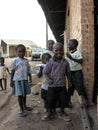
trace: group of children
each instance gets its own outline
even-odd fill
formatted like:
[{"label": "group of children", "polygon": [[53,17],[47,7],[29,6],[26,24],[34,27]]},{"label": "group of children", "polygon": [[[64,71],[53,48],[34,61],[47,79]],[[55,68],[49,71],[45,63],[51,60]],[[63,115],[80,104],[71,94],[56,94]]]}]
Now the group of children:
[{"label": "group of children", "polygon": [[[68,43],[69,52],[67,53],[66,54],[67,58],[65,60],[64,55],[63,44],[58,42],[56,43],[52,42],[51,45],[54,47],[52,48],[51,48],[54,54],[55,55],[50,56],[49,53],[44,53],[42,59],[42,63],[45,65],[40,66],[40,70],[38,74],[38,78],[39,77],[43,76],[42,81],[42,85],[41,96],[44,101],[45,106],[46,110],[43,117],[42,116],[42,120],[49,120],[54,117],[54,112],[56,111],[56,107],[59,107],[60,109],[59,118],[66,120],[64,121],[69,121],[71,120],[66,113],[65,114],[64,108],[68,107],[72,108],[71,96],[73,95],[75,89],[76,90],[77,90],[81,100],[81,105],[87,105],[87,96],[84,88],[83,81],[83,75],[82,68],[83,58],[81,53],[78,49],[77,51],[78,41],[75,39],[71,39]],[[66,83],[68,86],[68,88],[66,87]],[[67,79],[67,83],[66,82],[66,77]],[[50,44],[49,42],[48,44]],[[43,79],[44,77],[44,81]],[[46,87],[47,85],[47,89]]]},{"label": "group of children", "polygon": [[[42,77],[41,93],[41,97],[44,101],[45,112],[42,118],[42,120],[49,120],[53,118],[54,118],[56,111],[56,107],[60,107],[59,118],[60,118],[66,121],[70,121],[71,120],[65,111],[65,108],[68,107],[72,106],[71,101],[71,97],[73,94],[74,90],[77,90],[78,94],[81,96],[82,102],[86,101],[86,96],[83,84],[83,80],[82,67],[83,58],[81,52],[77,50],[78,42],[76,39],[70,39],[68,45],[69,51],[70,52],[66,53],[67,59],[64,58],[64,51],[63,44],[59,42],[55,43],[53,40],[49,40],[48,43],[48,51],[43,54],[42,57],[42,63],[39,69],[38,76],[39,78]],[[18,101],[20,109],[19,114],[22,117],[26,116],[25,110],[31,111],[33,109],[31,108],[26,106],[26,95],[31,93],[31,88],[30,90],[29,82],[32,82],[32,77],[31,75],[32,71],[30,66],[28,60],[24,58],[26,51],[25,45],[19,44],[16,48],[17,57],[13,60],[10,67],[11,71],[10,85],[12,89],[11,93],[16,95],[18,97]],[[68,85],[68,90],[66,87],[66,79],[67,77]]]}]

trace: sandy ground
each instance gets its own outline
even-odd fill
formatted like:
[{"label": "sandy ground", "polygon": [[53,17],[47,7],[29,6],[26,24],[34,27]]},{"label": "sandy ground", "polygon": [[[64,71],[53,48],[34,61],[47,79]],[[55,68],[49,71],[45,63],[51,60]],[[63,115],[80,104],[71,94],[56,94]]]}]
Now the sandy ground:
[{"label": "sandy ground", "polygon": [[[2,91],[0,91],[0,130],[83,130],[82,125],[82,120],[80,115],[79,104],[75,101],[73,99],[73,104],[74,106],[72,110],[70,109],[66,109],[66,111],[72,120],[71,122],[67,122],[58,118],[58,112],[59,110],[57,108],[57,112],[54,119],[49,121],[42,121],[41,118],[44,112],[43,100],[41,99],[40,92],[41,80],[36,77],[38,76],[34,75],[33,76],[33,83],[31,86],[31,94],[27,96],[27,105],[33,108],[32,111],[27,112],[26,110],[27,116],[25,117],[19,117],[18,110],[19,112],[19,105],[18,107],[17,97],[10,95],[11,88],[10,88],[9,83],[8,81],[7,91],[6,93]],[[37,68],[36,68],[36,64],[40,63],[40,61],[30,61],[30,64],[34,69],[39,69]],[[9,66],[12,59],[7,59],[6,61]],[[8,76],[8,80],[9,82],[9,78]]]}]

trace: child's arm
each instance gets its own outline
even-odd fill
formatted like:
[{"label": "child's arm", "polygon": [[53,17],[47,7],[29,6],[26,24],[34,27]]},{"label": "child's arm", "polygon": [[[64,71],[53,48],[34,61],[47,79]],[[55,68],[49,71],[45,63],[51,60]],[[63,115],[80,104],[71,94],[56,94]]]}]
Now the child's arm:
[{"label": "child's arm", "polygon": [[66,78],[68,82],[67,83],[67,87],[71,87],[72,86],[71,81],[71,73],[69,63],[67,61],[66,72]]},{"label": "child's arm", "polygon": [[49,85],[53,84],[54,81],[52,80],[51,76],[51,72],[53,65],[53,64],[52,60],[49,60],[46,65],[46,66],[43,71],[45,75],[47,78]]},{"label": "child's arm", "polygon": [[11,70],[11,74],[10,81],[10,86],[13,87],[13,78],[15,71],[16,70]]},{"label": "child's arm", "polygon": [[7,67],[7,71],[9,74],[10,76],[10,72],[8,68]]},{"label": "child's arm", "polygon": [[42,76],[43,66],[40,66],[40,69],[37,75],[39,78]]},{"label": "child's arm", "polygon": [[32,82],[32,77],[31,73],[28,73],[29,81],[31,84]]},{"label": "child's arm", "polygon": [[66,53],[67,57],[72,60],[81,64],[83,63],[83,59],[76,59],[72,57],[69,53]]},{"label": "child's arm", "polygon": [[72,86],[71,81],[71,77],[70,73],[66,75],[68,76],[66,77],[67,79],[67,83],[68,87],[67,85],[68,88]]}]

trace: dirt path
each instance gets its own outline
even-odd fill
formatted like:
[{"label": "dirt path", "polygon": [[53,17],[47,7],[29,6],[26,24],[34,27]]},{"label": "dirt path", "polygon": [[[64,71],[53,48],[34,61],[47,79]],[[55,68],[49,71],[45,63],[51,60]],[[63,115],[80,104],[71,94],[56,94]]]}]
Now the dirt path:
[{"label": "dirt path", "polygon": [[[55,119],[54,119],[50,121],[45,122],[41,121],[41,118],[43,114],[44,109],[43,106],[43,102],[40,97],[40,84],[38,84],[34,86],[32,88],[32,94],[27,97],[27,105],[33,107],[33,108],[32,112],[26,112],[27,114],[27,116],[23,118],[18,116],[19,106],[18,108],[17,98],[14,96],[10,96],[6,104],[0,111],[0,130],[24,130],[22,129],[29,130],[66,130],[83,130],[82,128],[81,121],[82,123],[81,118],[79,112],[79,108],[75,106],[72,111],[68,109],[66,110],[70,117],[71,117],[72,121],[68,123],[69,122],[65,122],[65,121],[58,118],[58,109],[56,114]],[[37,96],[36,93],[39,93]]]},{"label": "dirt path", "polygon": [[26,111],[27,115],[26,117],[19,117],[18,110],[19,112],[19,105],[18,107],[17,97],[13,96],[10,95],[10,88],[8,85],[7,92],[8,93],[0,92],[0,101],[1,99],[0,106],[0,130],[83,130],[82,125],[82,120],[79,112],[79,106],[76,102],[72,102],[74,103],[74,106],[72,110],[68,109],[66,109],[66,111],[72,120],[71,122],[65,122],[65,121],[58,118],[58,108],[57,110],[57,114],[55,115],[55,119],[52,119],[54,120],[43,122],[45,121],[41,121],[41,117],[42,117],[44,111],[43,102],[41,98],[40,91],[41,82],[40,81],[36,76],[32,78],[35,82],[31,87],[31,94],[27,96],[27,105],[32,107],[34,109],[30,112],[27,112]]}]

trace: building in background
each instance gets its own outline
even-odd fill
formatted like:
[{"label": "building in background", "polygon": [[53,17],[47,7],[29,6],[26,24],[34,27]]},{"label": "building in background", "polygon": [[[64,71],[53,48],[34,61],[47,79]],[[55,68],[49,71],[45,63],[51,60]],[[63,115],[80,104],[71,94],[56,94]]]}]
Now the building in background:
[{"label": "building in background", "polygon": [[18,44],[22,44],[25,45],[26,49],[26,56],[29,57],[31,56],[31,49],[39,46],[33,42],[29,40],[16,40],[2,39],[1,42],[1,47],[0,45],[1,51],[0,52],[0,56],[7,57],[15,57],[16,55],[16,50],[15,49]]}]

